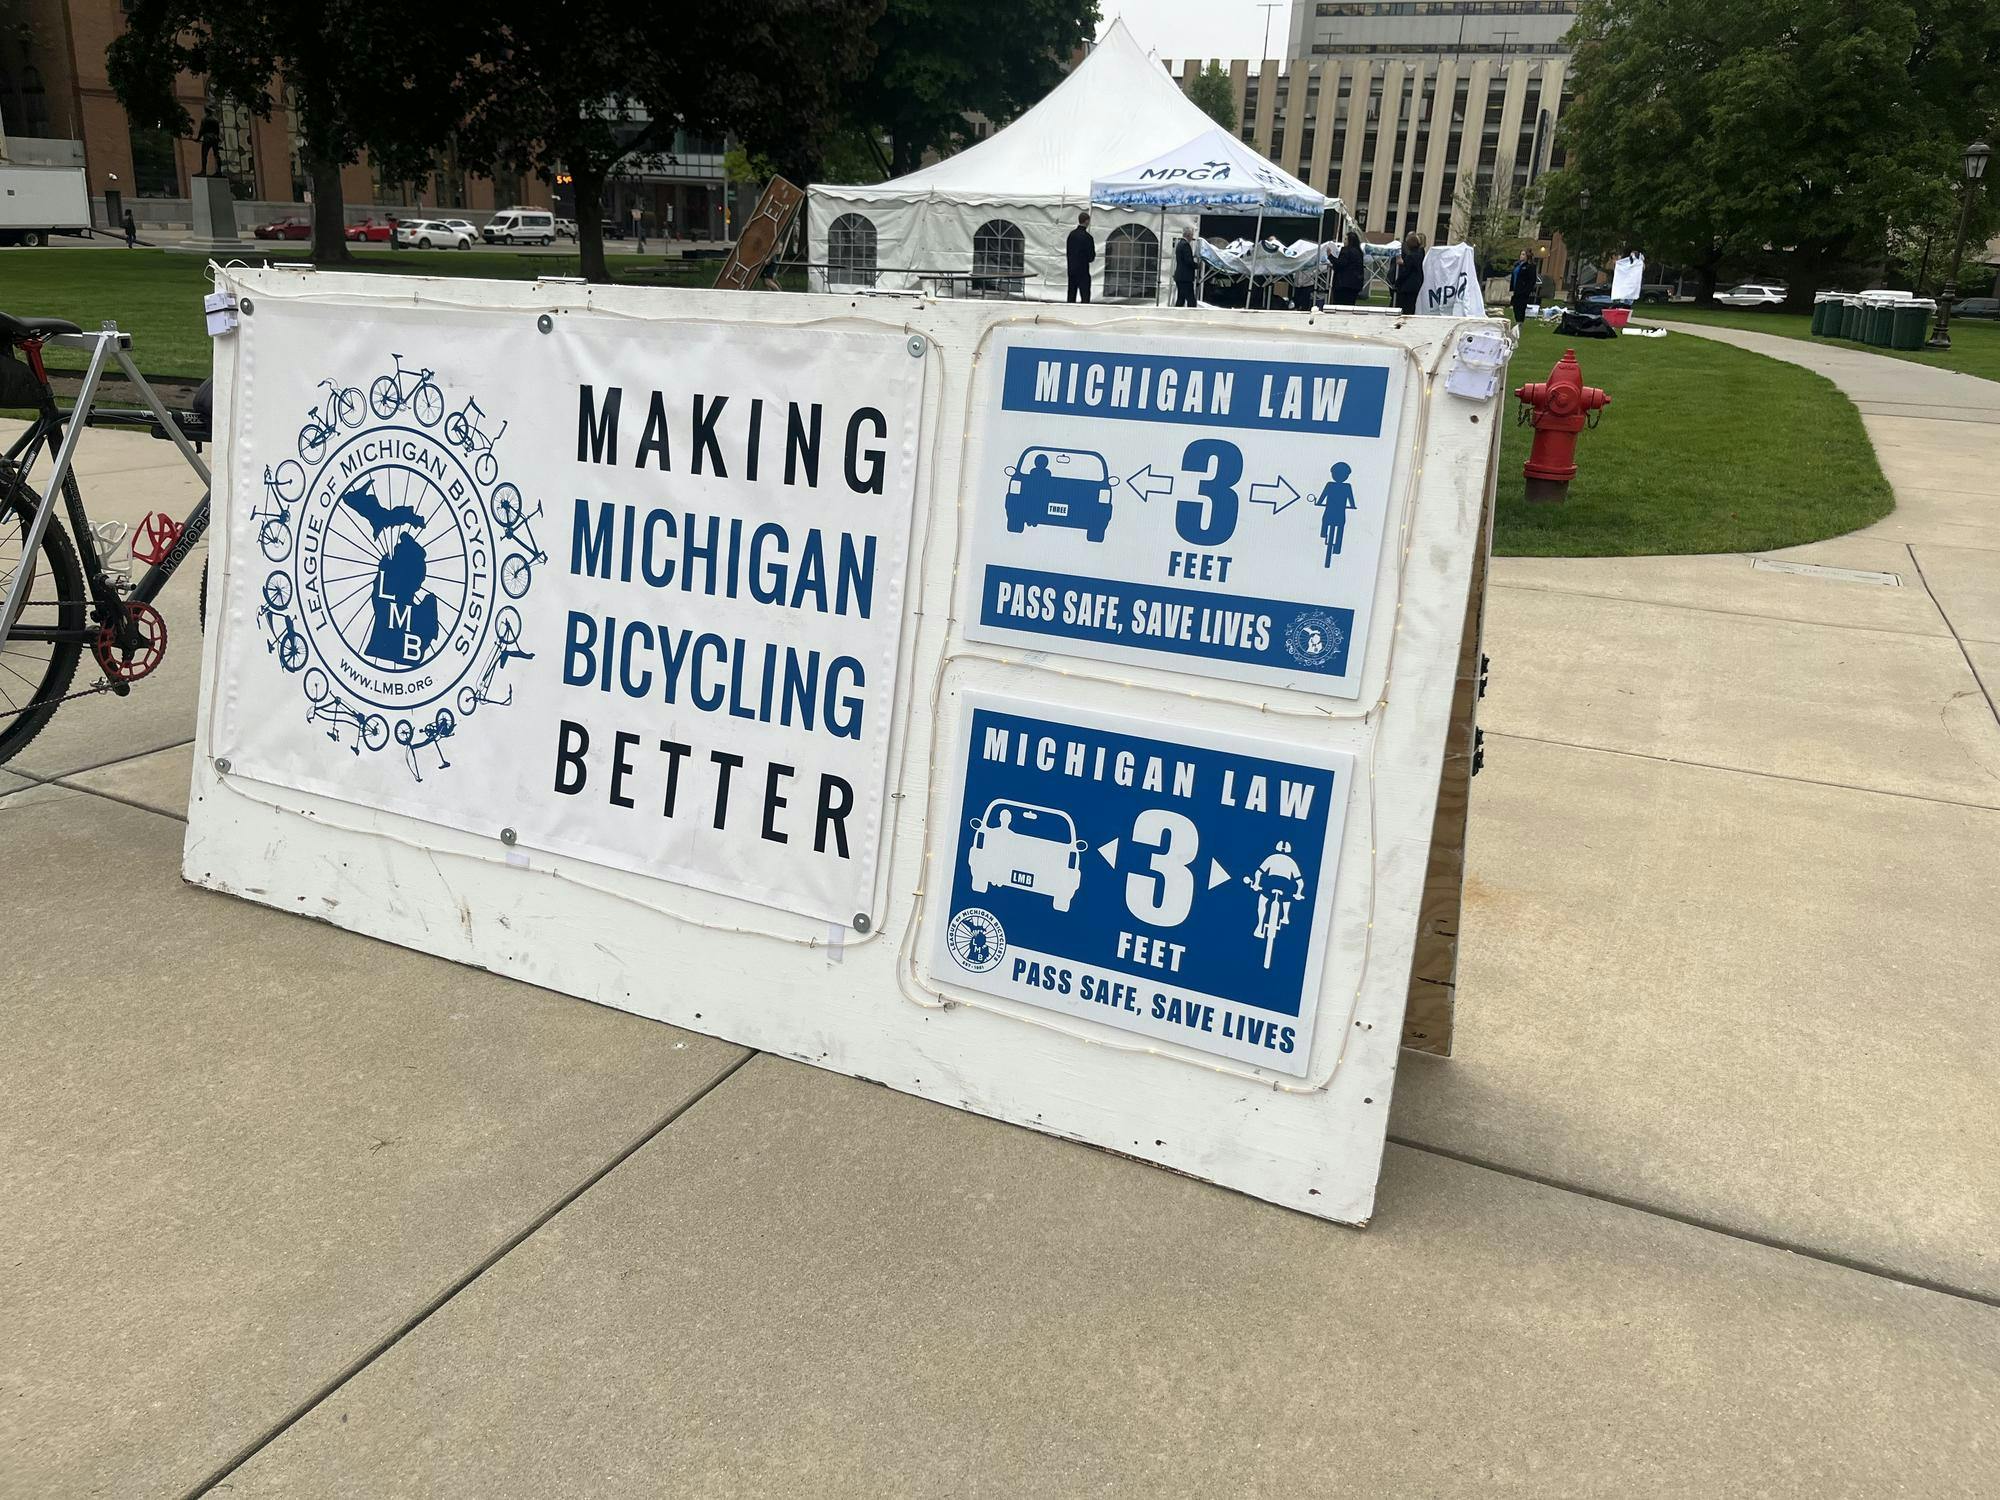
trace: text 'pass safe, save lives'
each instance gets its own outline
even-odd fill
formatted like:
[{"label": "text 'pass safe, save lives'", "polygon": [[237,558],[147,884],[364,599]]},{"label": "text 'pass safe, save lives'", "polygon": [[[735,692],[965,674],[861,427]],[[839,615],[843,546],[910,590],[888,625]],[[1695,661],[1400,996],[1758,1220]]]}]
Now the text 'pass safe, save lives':
[{"label": "text 'pass safe, save lives'", "polygon": [[1351,755],[1204,731],[1166,730],[1140,720],[968,692],[961,753],[953,763],[955,833],[940,837],[933,859],[951,858],[951,869],[935,872],[931,974],[942,985],[990,993],[1293,1075],[1306,1072],[1352,762]]},{"label": "text 'pass safe, save lives'", "polygon": [[1123,336],[1044,330],[999,335],[982,393],[983,441],[965,483],[975,514],[970,572],[978,591],[966,627],[967,636],[1352,698],[1357,696],[1383,538],[1389,527],[1406,355],[1401,351],[1326,342]]}]

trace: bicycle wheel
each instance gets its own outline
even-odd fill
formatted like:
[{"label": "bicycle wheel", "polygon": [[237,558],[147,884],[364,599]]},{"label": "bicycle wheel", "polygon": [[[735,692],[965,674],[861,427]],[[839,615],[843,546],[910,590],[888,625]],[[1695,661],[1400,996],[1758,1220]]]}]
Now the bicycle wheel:
[{"label": "bicycle wheel", "polygon": [[495,632],[498,643],[504,647],[512,647],[519,639],[522,623],[520,612],[511,606],[504,606],[495,615]]},{"label": "bicycle wheel", "polygon": [[[24,626],[81,630],[87,625],[90,603],[75,550],[58,517],[51,516],[36,555],[23,559],[29,528],[40,498],[23,483],[11,513],[0,514],[0,600],[5,600],[25,562],[29,583],[18,623]],[[79,642],[31,641],[12,638],[0,643],[0,764],[7,761],[33,740],[56,711],[57,701],[68,691],[83,648]],[[65,494],[73,490],[73,478],[65,476]]]},{"label": "bicycle wheel", "polygon": [[360,734],[363,744],[372,751],[378,751],[386,745],[390,737],[390,729],[385,717],[379,714],[369,714],[362,720]]},{"label": "bicycle wheel", "polygon": [[515,553],[509,555],[502,564],[500,571],[500,580],[503,588],[509,597],[520,599],[528,590],[532,577],[532,568],[524,554]]},{"label": "bicycle wheel", "polygon": [[477,693],[472,686],[460,687],[456,696],[461,714],[469,716],[475,711],[479,701]]},{"label": "bicycle wheel", "polygon": [[304,638],[294,630],[289,630],[279,639],[278,656],[282,669],[288,673],[295,673],[305,666],[308,653]]},{"label": "bicycle wheel", "polygon": [[262,521],[258,532],[260,547],[271,561],[282,561],[290,551],[291,539],[288,525],[282,518],[273,517]]},{"label": "bicycle wheel", "polygon": [[306,486],[306,478],[303,468],[296,460],[286,459],[279,463],[272,472],[271,487],[277,498],[288,503],[295,503],[303,496]]},{"label": "bicycle wheel", "polygon": [[367,415],[367,406],[359,389],[354,387],[341,389],[337,399],[338,419],[348,427],[355,428],[361,426]]},{"label": "bicycle wheel", "polygon": [[499,485],[494,491],[492,499],[495,520],[504,532],[511,533],[522,522],[523,510],[520,491],[511,483]]},{"label": "bicycle wheel", "polygon": [[378,377],[371,383],[369,397],[371,407],[377,417],[385,420],[394,415],[400,403],[400,393],[395,379],[387,374]]},{"label": "bicycle wheel", "polygon": [[410,405],[419,422],[426,427],[436,424],[443,412],[443,398],[437,386],[427,381],[419,384],[412,396]]},{"label": "bicycle wheel", "polygon": [[291,577],[283,572],[273,571],[264,581],[261,592],[265,603],[274,611],[282,611],[288,608],[294,595]]},{"label": "bicycle wheel", "polygon": [[497,475],[497,461],[489,450],[481,452],[475,460],[474,467],[475,477],[480,484],[490,485]]},{"label": "bicycle wheel", "polygon": [[328,432],[313,422],[301,430],[297,444],[300,457],[307,463],[316,465],[325,454],[327,444]]},{"label": "bicycle wheel", "polygon": [[331,691],[330,681],[325,671],[317,666],[307,671],[303,680],[304,695],[310,703],[317,705],[326,699]]},{"label": "bicycle wheel", "polygon": [[454,413],[445,421],[444,433],[447,441],[462,448],[467,447],[468,430],[466,420],[462,413]]},{"label": "bicycle wheel", "polygon": [[411,745],[414,741],[415,730],[411,721],[405,718],[399,718],[394,726],[393,736],[398,744],[406,747]]}]

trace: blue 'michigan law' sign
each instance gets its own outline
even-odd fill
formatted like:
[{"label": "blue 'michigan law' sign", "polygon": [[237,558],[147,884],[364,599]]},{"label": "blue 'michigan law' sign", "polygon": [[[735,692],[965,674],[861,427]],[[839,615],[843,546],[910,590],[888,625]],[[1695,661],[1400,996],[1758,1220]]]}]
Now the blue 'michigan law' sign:
[{"label": "blue 'michigan law' sign", "polygon": [[931,969],[934,979],[1296,1076],[1306,1073],[1352,764],[1351,756],[987,695],[967,694],[948,823],[935,836],[934,861],[950,858],[933,887]]},{"label": "blue 'michigan law' sign", "polygon": [[966,629],[968,636],[1346,697],[1356,696],[1395,483],[1404,371],[1400,352],[1302,338],[1291,344],[1025,331],[998,340],[998,377],[984,387],[982,444],[964,483],[976,506],[970,573],[978,592]]}]

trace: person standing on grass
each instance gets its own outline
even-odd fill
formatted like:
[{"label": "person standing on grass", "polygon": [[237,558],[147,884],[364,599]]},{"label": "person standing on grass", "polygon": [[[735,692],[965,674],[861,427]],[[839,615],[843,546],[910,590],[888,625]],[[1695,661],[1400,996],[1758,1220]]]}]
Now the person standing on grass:
[{"label": "person standing on grass", "polygon": [[1396,306],[1403,315],[1414,315],[1424,282],[1424,265],[1426,242],[1421,234],[1412,232],[1403,240],[1398,264],[1395,271],[1392,290]]},{"label": "person standing on grass", "polygon": [[122,221],[122,226],[127,248],[136,248],[137,238],[136,224],[131,209],[126,209],[123,214]]},{"label": "person standing on grass", "polygon": [[1195,232],[1193,226],[1185,226],[1175,246],[1175,267],[1176,307],[1193,307],[1197,305],[1195,291],[1197,258],[1195,248]]},{"label": "person standing on grass", "polygon": [[1331,301],[1338,306],[1355,306],[1367,280],[1365,258],[1360,239],[1355,231],[1349,230],[1334,263]]},{"label": "person standing on grass", "polygon": [[1091,299],[1091,267],[1096,257],[1095,241],[1089,230],[1090,214],[1086,211],[1079,214],[1076,228],[1068,236],[1066,244],[1068,279],[1067,302],[1088,304]]},{"label": "person standing on grass", "polygon": [[1528,252],[1524,248],[1510,274],[1509,283],[1514,320],[1518,328],[1524,323],[1527,307],[1539,284],[1539,274],[1530,259]]}]

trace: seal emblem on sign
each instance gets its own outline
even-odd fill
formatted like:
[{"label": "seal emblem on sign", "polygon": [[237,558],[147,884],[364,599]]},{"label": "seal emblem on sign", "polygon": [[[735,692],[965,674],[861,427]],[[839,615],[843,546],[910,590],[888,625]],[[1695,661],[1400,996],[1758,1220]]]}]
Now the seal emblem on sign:
[{"label": "seal emblem on sign", "polygon": [[996,916],[983,908],[964,908],[952,916],[946,932],[947,947],[955,962],[970,972],[987,972],[999,963],[1006,949],[1004,928]]},{"label": "seal emblem on sign", "polygon": [[1307,610],[1296,616],[1287,628],[1285,638],[1286,652],[1300,665],[1316,669],[1323,668],[1339,654],[1346,642],[1345,631],[1330,613],[1319,610]]},{"label": "seal emblem on sign", "polygon": [[446,418],[446,399],[430,370],[406,369],[397,355],[395,372],[378,377],[365,404],[357,387],[322,381],[326,397],[297,435],[301,463],[288,457],[264,471],[265,507],[252,512],[259,548],[275,565],[263,578],[257,615],[280,672],[297,677],[310,720],[354,756],[399,745],[412,777],[450,766],[443,746],[481,706],[511,703],[511,687],[495,687],[508,662],[533,656],[522,644],[522,615],[508,600],[526,597],[540,553],[520,489],[502,478],[497,445],[506,425],[488,431],[486,413],[469,398]]}]

